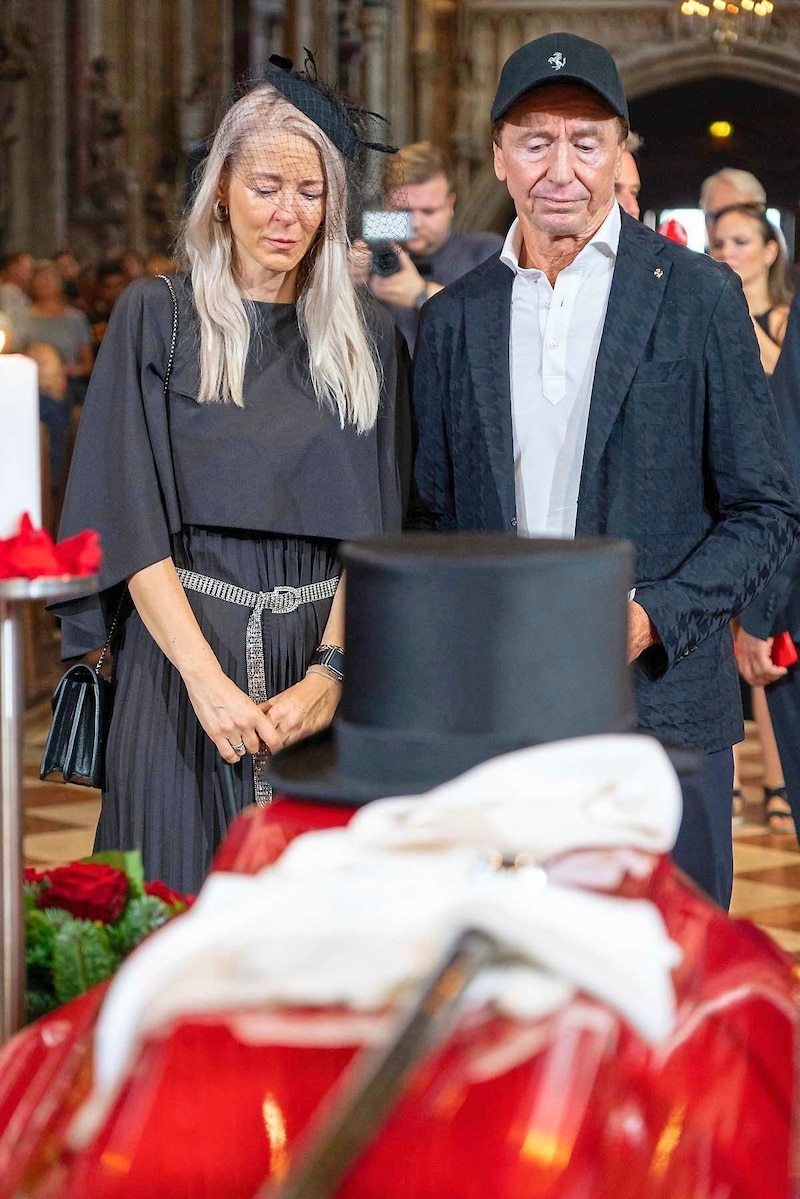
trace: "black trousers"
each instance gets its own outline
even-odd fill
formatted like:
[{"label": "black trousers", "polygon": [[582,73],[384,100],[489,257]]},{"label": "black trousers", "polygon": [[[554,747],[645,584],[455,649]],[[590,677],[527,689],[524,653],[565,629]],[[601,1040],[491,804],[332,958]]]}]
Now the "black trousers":
[{"label": "black trousers", "polygon": [[733,883],[732,815],[733,757],[732,747],[704,755],[700,772],[682,782],[683,800],[683,815],[673,855],[675,863],[725,911],[729,907]]},{"label": "black trousers", "polygon": [[800,663],[790,668],[783,677],[765,688],[765,694],[781,761],[788,798],[796,828],[800,834]]}]

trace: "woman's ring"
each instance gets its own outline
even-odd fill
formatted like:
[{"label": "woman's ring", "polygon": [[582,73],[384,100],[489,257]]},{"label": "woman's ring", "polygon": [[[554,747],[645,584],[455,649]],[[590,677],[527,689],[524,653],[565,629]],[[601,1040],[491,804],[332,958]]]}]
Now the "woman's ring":
[{"label": "woman's ring", "polygon": [[241,743],[232,746],[232,748],[237,754],[242,755],[246,753],[246,747],[244,741],[239,742]]}]

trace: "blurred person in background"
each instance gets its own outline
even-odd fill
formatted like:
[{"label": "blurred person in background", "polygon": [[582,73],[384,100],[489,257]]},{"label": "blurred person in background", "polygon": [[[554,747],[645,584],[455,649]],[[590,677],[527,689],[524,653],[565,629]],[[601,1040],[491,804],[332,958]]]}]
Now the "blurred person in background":
[{"label": "blurred person in background", "polygon": [[740,277],[759,345],[763,369],[768,375],[773,373],[780,354],[794,290],[791,284],[786,253],[777,230],[767,218],[763,204],[747,204],[737,203],[720,210],[712,226],[710,252],[714,258],[727,263]]},{"label": "blurred person in background", "polygon": [[[762,204],[735,204],[720,210],[712,226],[710,252],[714,258],[727,263],[740,277],[759,346],[763,368],[768,375],[774,374],[782,348],[793,294],[785,251],[774,226],[768,221]],[[786,668],[762,661],[764,640],[753,636],[740,626],[737,635],[737,648],[743,676],[751,685],[751,701],[764,763],[764,801],[767,823],[772,831],[793,833],[794,825],[786,791],[783,767],[771,721],[764,686],[753,682],[765,672],[775,681],[786,673]],[[743,796],[738,769],[734,783],[733,818],[737,820],[743,815]],[[754,654],[759,662],[753,664]]]},{"label": "blurred person in background", "polygon": [[32,302],[28,310],[27,322],[30,342],[45,342],[57,349],[65,368],[68,380],[67,399],[70,408],[82,403],[93,363],[91,330],[85,313],[69,304],[65,296],[62,275],[51,261],[44,261],[34,267],[31,283]]},{"label": "blurred person in background", "polygon": [[29,338],[27,318],[30,302],[29,290],[34,262],[32,255],[24,250],[7,255],[3,260],[0,270],[0,310],[7,319],[6,323],[10,331],[4,352],[15,352],[23,349]]},{"label": "blurred person in background", "polygon": [[[795,550],[755,602],[740,614],[736,645],[740,672],[753,688],[762,688],[783,770],[779,777],[786,783],[772,802],[765,786],[765,796],[768,825],[773,831],[790,833],[800,829],[800,745],[797,738],[800,725],[800,661],[792,662],[790,654],[773,661],[775,639],[786,633],[797,651],[800,646],[800,550]],[[796,480],[800,483],[800,294],[796,294],[786,326],[783,347],[771,380],[774,398],[785,432]],[[790,815],[786,815],[787,799]]]},{"label": "blurred person in background", "polygon": [[38,369],[39,414],[41,422],[47,427],[49,435],[50,490],[53,504],[54,521],[57,525],[57,512],[55,506],[60,498],[65,466],[70,420],[70,409],[65,399],[68,383],[66,371],[60,355],[55,347],[45,342],[36,342],[27,347],[26,356],[34,360]]},{"label": "blurred person in background", "polygon": [[160,274],[168,274],[172,273],[177,269],[175,261],[166,253],[159,251],[149,252],[145,259],[144,268],[145,275],[149,277],[154,277]]},{"label": "blurred person in background", "polygon": [[449,163],[444,153],[430,142],[420,142],[405,146],[387,164],[383,182],[385,207],[391,210],[404,210],[410,213],[413,234],[404,248],[398,247],[400,269],[392,275],[371,274],[370,287],[377,299],[387,306],[412,350],[416,337],[420,309],[426,300],[500,250],[504,241],[498,234],[489,232],[470,233],[453,230],[456,195]]},{"label": "blurred person in background", "polygon": [[718,215],[723,209],[736,204],[758,204],[766,207],[766,191],[758,179],[749,172],[733,168],[725,168],[706,178],[702,185],[699,204],[705,215],[708,242],[710,246],[714,223]]},{"label": "blurred person in background", "polygon": [[638,220],[640,216],[639,196],[641,189],[641,181],[635,156],[641,148],[644,140],[636,133],[632,131],[627,136],[622,157],[618,176],[615,182],[615,194],[618,202],[629,215]]},{"label": "blurred person in background", "polygon": [[127,249],[118,257],[118,263],[127,283],[142,277],[145,273],[144,258],[138,251],[131,249]]},{"label": "blurred person in background", "polygon": [[114,304],[130,282],[122,266],[121,260],[111,260],[101,264],[97,271],[88,317],[91,328],[95,353],[102,342]]},{"label": "blurred person in background", "polygon": [[70,249],[62,249],[53,257],[53,262],[62,277],[65,297],[73,304],[81,298],[78,283],[82,268],[79,261]]}]

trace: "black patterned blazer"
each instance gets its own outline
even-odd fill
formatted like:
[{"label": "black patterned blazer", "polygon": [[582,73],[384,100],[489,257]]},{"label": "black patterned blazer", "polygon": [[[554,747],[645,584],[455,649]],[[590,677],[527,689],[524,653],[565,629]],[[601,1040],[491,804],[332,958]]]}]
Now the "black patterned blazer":
[{"label": "black patterned blazer", "polygon": [[[594,378],[578,501],[577,534],[627,538],[634,544],[636,597],[651,618],[663,644],[646,651],[635,664],[638,726],[675,741],[710,752],[730,745],[742,737],[741,706],[729,622],[771,579],[800,536],[800,507],[787,464],[785,446],[738,277],[727,267],[665,239],[623,213],[620,244]],[[415,486],[410,525],[445,530],[516,530],[509,354],[512,272],[495,256],[432,298],[423,308],[414,366]]]}]

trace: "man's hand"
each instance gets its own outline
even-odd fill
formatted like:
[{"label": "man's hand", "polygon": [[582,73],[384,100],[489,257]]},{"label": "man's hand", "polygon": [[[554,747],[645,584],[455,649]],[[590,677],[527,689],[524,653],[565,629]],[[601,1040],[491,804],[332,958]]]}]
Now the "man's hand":
[{"label": "man's hand", "polygon": [[646,611],[636,601],[628,601],[628,662],[634,662],[643,651],[660,640]]},{"label": "man's hand", "polygon": [[413,308],[420,295],[426,288],[426,283],[420,275],[407,252],[395,246],[400,264],[400,270],[390,276],[372,275],[370,279],[370,287],[377,300],[398,307]]},{"label": "man's hand", "polygon": [[765,686],[784,676],[788,668],[777,666],[773,663],[770,655],[774,638],[762,639],[753,636],[740,627],[736,636],[737,663],[740,674],[750,686]]}]

